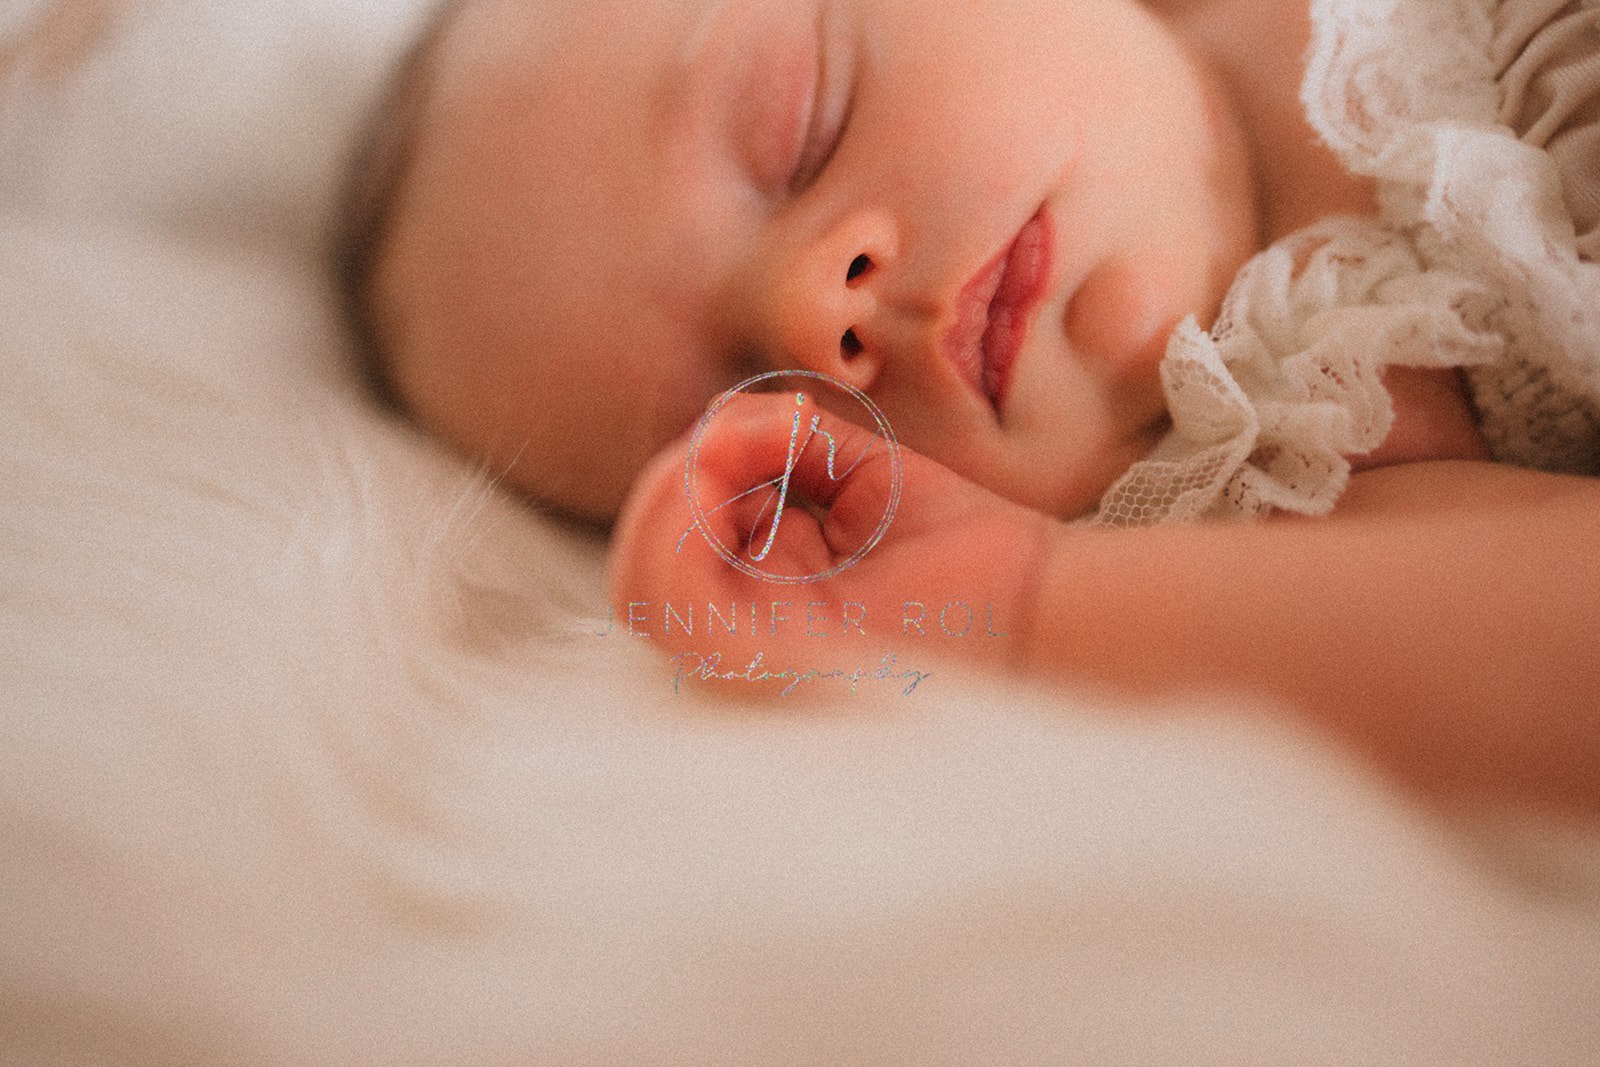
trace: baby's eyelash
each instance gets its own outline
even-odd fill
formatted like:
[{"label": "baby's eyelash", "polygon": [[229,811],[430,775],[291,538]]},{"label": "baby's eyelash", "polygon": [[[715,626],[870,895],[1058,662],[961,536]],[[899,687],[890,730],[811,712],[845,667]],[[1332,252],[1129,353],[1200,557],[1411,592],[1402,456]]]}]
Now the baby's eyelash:
[{"label": "baby's eyelash", "polygon": [[819,156],[812,162],[808,161],[808,157],[816,154],[817,150],[812,147],[820,138],[808,137],[806,150],[802,153],[801,164],[790,184],[791,192],[798,192],[812,184],[827,167],[836,153],[848,124],[848,111],[839,122],[835,133],[826,140]]},{"label": "baby's eyelash", "polygon": [[811,185],[827,167],[836,153],[848,125],[849,113],[847,109],[837,123],[836,130],[824,140],[820,133],[808,132],[806,143],[795,173],[790,182],[790,192],[799,192]]},{"label": "baby's eyelash", "polygon": [[851,65],[844,55],[847,45],[841,41],[832,41],[825,25],[819,32],[821,40],[816,96],[797,165],[789,183],[790,193],[797,193],[810,186],[831,162],[849,125],[854,103],[855,87]]}]

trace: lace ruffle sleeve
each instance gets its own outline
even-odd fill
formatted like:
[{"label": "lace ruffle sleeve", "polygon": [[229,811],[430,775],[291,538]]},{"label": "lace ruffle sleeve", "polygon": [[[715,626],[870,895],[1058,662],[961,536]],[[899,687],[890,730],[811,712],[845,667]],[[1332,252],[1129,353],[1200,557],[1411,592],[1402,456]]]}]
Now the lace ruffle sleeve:
[{"label": "lace ruffle sleeve", "polygon": [[1111,487],[1089,522],[1134,525],[1199,518],[1252,517],[1277,508],[1318,515],[1330,509],[1348,479],[1350,457],[1381,444],[1394,415],[1378,375],[1386,365],[1465,366],[1484,437],[1498,460],[1555,470],[1600,473],[1600,266],[1593,261],[1600,239],[1600,0],[1313,0],[1313,33],[1302,97],[1311,123],[1351,170],[1378,179],[1381,220],[1331,220],[1291,236],[1245,265],[1210,333],[1187,321],[1173,336],[1161,369],[1174,427],[1156,451]]},{"label": "lace ruffle sleeve", "polygon": [[1393,405],[1379,377],[1384,366],[1454,366],[1494,361],[1504,349],[1500,338],[1480,326],[1494,299],[1470,280],[1424,266],[1405,236],[1369,220],[1337,217],[1294,234],[1252,259],[1235,279],[1216,325],[1208,333],[1189,319],[1171,337],[1161,368],[1173,428],[1152,455],[1134,466],[1104,495],[1092,523],[1127,526],[1199,519],[1252,518],[1274,509],[1321,515],[1331,509],[1349,477],[1349,457],[1381,445],[1393,422]]}]

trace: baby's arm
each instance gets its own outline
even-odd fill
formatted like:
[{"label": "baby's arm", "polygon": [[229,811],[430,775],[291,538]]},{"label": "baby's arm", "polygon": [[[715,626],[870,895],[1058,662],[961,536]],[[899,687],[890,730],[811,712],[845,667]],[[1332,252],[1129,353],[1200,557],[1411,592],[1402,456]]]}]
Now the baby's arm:
[{"label": "baby's arm", "polygon": [[1062,678],[1090,678],[1129,691],[1159,692],[1197,687],[1248,688],[1286,700],[1413,782],[1519,796],[1600,811],[1600,618],[1600,482],[1478,463],[1421,463],[1377,469],[1356,477],[1332,519],[1280,520],[1253,527],[1184,527],[1105,532],[1057,527],[1045,555],[1040,604],[1024,658],[1033,670]]},{"label": "baby's arm", "polygon": [[[1332,519],[1130,530],[1093,529],[1057,523],[997,497],[937,465],[908,453],[901,511],[880,545],[851,570],[804,588],[764,586],[723,564],[697,536],[676,547],[688,519],[681,448],[659,461],[635,491],[615,539],[612,594],[621,613],[629,600],[855,602],[877,619],[895,615],[907,590],[932,589],[926,599],[993,603],[1005,639],[942,642],[940,649],[1077,685],[1093,682],[1120,693],[1169,694],[1208,689],[1258,693],[1295,706],[1411,783],[1475,790],[1600,811],[1600,665],[1595,653],[1600,585],[1600,483],[1472,462],[1416,463],[1357,474]],[[833,561],[833,545],[860,543],[860,520],[876,511],[831,505],[820,519],[805,516],[803,568]],[[705,456],[701,474],[748,486],[780,469],[784,449],[747,443]],[[741,637],[730,658],[753,652],[814,662],[843,643],[811,640],[791,627]],[[850,476],[836,501],[881,501],[884,464],[867,464]],[[883,647],[907,650],[905,635],[868,628]],[[673,652],[696,647],[681,635],[650,633]],[[848,650],[857,661],[869,654],[864,640]]]}]

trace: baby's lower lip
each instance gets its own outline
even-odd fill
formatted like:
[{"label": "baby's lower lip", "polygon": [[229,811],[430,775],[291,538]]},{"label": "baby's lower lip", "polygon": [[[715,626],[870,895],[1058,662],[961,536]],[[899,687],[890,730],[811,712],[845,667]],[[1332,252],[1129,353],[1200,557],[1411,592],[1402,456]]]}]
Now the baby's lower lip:
[{"label": "baby's lower lip", "polygon": [[998,412],[1002,408],[1009,392],[1014,364],[1027,334],[1030,314],[1042,295],[1048,279],[1052,250],[1052,233],[1048,218],[1042,207],[1019,231],[1006,259],[1004,271],[989,309],[988,322],[981,340],[983,389]]},{"label": "baby's lower lip", "polygon": [[1051,230],[1042,206],[1010,243],[981,268],[958,295],[956,318],[943,337],[942,348],[963,378],[999,412],[1009,389],[1012,367],[1026,335],[1028,318],[1047,282],[1051,251]]}]

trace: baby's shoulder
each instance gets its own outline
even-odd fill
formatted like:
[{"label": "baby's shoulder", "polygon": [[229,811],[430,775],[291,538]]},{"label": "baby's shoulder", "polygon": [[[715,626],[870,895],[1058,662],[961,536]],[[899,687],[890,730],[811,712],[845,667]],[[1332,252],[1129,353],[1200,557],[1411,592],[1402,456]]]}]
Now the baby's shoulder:
[{"label": "baby's shoulder", "polygon": [[1544,472],[1494,462],[1448,460],[1396,464],[1355,473],[1333,512],[1334,520],[1395,517],[1444,518],[1465,513],[1508,514],[1561,499],[1584,499],[1600,513],[1600,479]]}]

